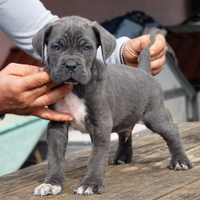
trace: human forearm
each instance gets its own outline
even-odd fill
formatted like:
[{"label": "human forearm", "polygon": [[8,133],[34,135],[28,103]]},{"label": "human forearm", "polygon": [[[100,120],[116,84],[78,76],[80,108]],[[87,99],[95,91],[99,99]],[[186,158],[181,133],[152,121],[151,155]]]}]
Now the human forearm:
[{"label": "human forearm", "polygon": [[11,0],[7,1],[3,1],[0,6],[1,6],[0,19],[0,28],[5,34],[7,36],[11,39],[13,43],[15,43],[18,47],[22,49],[32,56],[39,60],[40,60],[40,58],[34,51],[32,45],[32,38],[42,27],[48,23],[48,22],[57,20],[59,18],[56,16],[51,14],[51,12],[47,10],[39,0]]}]

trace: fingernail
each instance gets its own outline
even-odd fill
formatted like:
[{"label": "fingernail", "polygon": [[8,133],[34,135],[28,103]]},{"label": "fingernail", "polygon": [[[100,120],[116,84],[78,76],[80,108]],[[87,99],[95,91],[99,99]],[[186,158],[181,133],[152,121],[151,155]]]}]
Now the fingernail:
[{"label": "fingernail", "polygon": [[69,118],[69,121],[74,121],[74,118]]},{"label": "fingernail", "polygon": [[73,84],[67,84],[67,88],[70,89],[74,88],[73,87]]},{"label": "fingernail", "polygon": [[155,54],[155,50],[151,50],[151,55],[154,55]]}]

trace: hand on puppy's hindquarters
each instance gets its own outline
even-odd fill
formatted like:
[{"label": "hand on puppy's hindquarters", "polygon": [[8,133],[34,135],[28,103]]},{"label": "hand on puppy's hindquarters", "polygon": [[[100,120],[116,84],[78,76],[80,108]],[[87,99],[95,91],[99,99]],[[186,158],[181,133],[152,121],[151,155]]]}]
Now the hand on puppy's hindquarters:
[{"label": "hand on puppy's hindquarters", "polygon": [[[131,40],[124,46],[123,55],[125,62],[125,64],[130,66],[137,67],[138,65],[138,59],[141,51],[152,42],[150,40],[150,35],[144,35],[137,38]],[[160,34],[156,34],[156,39],[154,43],[150,48],[151,60],[151,71],[152,75],[156,75],[157,74],[163,69],[166,58],[165,53],[166,55],[167,50],[166,41],[164,36]]]}]

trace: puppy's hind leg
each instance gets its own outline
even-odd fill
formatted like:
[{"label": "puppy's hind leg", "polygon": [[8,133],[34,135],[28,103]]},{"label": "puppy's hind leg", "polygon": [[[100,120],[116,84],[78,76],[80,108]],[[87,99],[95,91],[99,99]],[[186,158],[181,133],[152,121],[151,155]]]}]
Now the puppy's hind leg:
[{"label": "puppy's hind leg", "polygon": [[66,147],[68,140],[68,126],[63,122],[57,122],[51,121],[48,126],[47,136],[48,152],[48,157],[47,155],[48,161],[48,169],[47,176],[44,181],[44,183],[35,188],[34,193],[34,195],[42,195],[40,196],[51,194],[55,195],[61,192],[62,188],[63,188],[65,183],[64,162]]},{"label": "puppy's hind leg", "polygon": [[163,137],[167,144],[169,148],[169,150],[171,154],[171,160],[169,166],[170,169],[180,170],[183,169],[187,169],[192,168],[192,165],[184,149],[181,137],[178,130],[178,128],[175,124],[174,125],[170,119],[168,111],[165,109],[163,104],[154,107],[154,109],[147,111],[147,112],[144,117],[143,120],[146,126],[155,133],[159,134]]},{"label": "puppy's hind leg", "polygon": [[113,160],[114,165],[115,164],[121,164],[130,163],[132,159],[132,135],[131,131],[126,131],[118,133],[119,139],[118,139],[119,141],[117,150]]}]

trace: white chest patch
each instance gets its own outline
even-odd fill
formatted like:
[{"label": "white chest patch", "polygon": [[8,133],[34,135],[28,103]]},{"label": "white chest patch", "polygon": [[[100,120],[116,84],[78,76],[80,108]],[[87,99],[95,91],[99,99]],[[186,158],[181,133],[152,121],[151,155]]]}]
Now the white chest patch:
[{"label": "white chest patch", "polygon": [[85,117],[87,113],[86,112],[86,107],[84,101],[77,96],[71,92],[70,92],[61,99],[56,103],[56,110],[60,112],[69,114],[73,116],[75,120],[74,122],[71,122],[71,124],[73,128],[82,132],[87,132],[85,126]]}]

